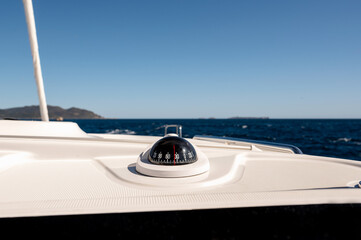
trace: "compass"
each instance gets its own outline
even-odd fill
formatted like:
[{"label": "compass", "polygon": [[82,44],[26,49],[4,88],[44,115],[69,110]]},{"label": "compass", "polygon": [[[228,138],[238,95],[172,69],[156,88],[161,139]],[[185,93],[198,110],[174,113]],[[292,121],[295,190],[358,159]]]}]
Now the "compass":
[{"label": "compass", "polygon": [[149,161],[154,164],[165,165],[181,165],[193,163],[197,161],[197,154],[192,144],[185,139],[177,136],[166,136],[155,143],[151,149],[149,155]]},{"label": "compass", "polygon": [[[208,157],[195,145],[194,145],[186,139],[182,137],[182,127],[178,125],[165,125],[165,136],[156,141],[155,143],[148,146],[139,156],[136,163],[136,171],[143,176],[163,178],[192,177],[198,175],[207,173],[210,168]],[[170,127],[176,127],[176,133],[168,133],[167,130]]]}]

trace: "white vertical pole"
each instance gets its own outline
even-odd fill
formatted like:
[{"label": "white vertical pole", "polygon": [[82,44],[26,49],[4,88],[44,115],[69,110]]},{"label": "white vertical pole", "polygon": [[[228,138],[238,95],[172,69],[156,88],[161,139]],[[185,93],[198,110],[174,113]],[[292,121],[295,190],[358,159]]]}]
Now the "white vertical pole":
[{"label": "white vertical pole", "polygon": [[41,69],[39,53],[38,48],[38,44],[36,32],[35,22],[33,9],[32,0],[23,0],[23,3],[25,11],[26,19],[28,30],[31,49],[33,60],[34,71],[35,79],[36,80],[40,106],[40,112],[42,121],[49,121],[47,106],[44,89],[42,73]]}]

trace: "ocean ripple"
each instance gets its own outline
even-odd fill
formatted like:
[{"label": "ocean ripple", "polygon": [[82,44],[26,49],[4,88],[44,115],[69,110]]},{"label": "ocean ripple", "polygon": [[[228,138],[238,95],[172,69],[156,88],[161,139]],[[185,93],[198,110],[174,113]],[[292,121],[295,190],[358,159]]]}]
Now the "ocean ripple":
[{"label": "ocean ripple", "polygon": [[112,130],[107,130],[106,133],[109,134],[123,134],[132,135],[136,134],[136,132],[128,129],[114,129]]}]

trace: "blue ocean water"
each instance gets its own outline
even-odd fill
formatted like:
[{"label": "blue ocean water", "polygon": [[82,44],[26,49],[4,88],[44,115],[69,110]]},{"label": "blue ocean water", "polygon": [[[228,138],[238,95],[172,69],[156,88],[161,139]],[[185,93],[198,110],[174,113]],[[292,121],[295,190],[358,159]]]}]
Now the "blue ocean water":
[{"label": "blue ocean water", "polygon": [[205,135],[222,136],[240,138],[290,144],[297,146],[306,154],[350,159],[357,160],[361,160],[361,120],[353,120],[299,119],[295,120],[277,119],[102,119],[98,120],[74,120],[85,132],[90,133],[129,134],[162,136],[164,133],[164,128],[160,127],[166,124],[178,124],[183,126],[183,137],[192,137],[196,135]]}]

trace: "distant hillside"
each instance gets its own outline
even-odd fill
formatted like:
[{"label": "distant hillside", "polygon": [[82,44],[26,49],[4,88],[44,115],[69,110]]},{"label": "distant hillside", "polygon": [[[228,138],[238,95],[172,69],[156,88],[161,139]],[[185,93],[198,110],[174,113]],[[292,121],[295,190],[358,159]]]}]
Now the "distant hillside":
[{"label": "distant hillside", "polygon": [[[48,105],[48,111],[50,119],[56,119],[60,118],[67,119],[100,119],[104,117],[98,115],[93,112],[83,109],[73,107],[68,109],[64,109],[60,107],[56,106],[52,106]],[[39,106],[24,106],[26,107],[21,107],[5,109],[0,109],[0,118],[5,118],[28,119],[40,119],[40,113]]]}]

